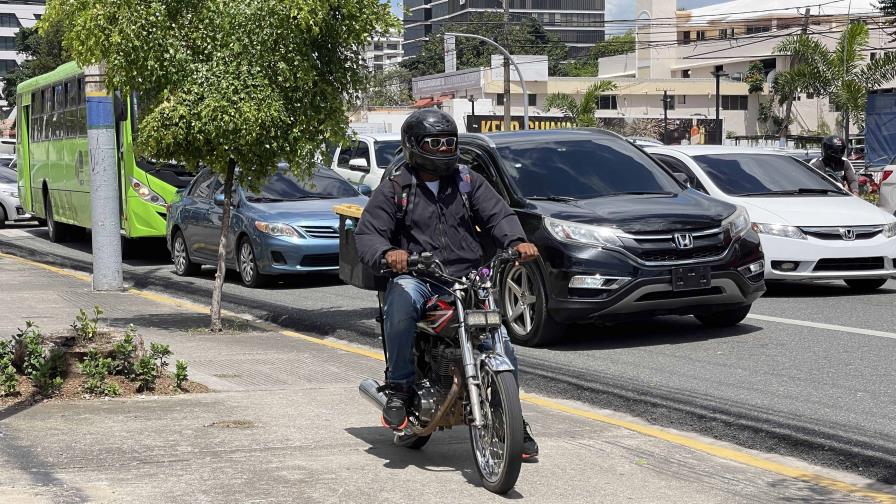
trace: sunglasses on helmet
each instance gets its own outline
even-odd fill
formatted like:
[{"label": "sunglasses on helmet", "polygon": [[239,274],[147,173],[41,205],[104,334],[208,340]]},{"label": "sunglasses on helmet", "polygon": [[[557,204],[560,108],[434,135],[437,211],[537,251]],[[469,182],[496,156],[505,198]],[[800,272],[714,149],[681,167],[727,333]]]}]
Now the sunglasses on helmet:
[{"label": "sunglasses on helmet", "polygon": [[431,138],[423,138],[422,144],[428,145],[431,149],[435,150],[439,149],[444,146],[450,149],[454,149],[457,143],[457,139],[453,137],[441,138],[429,137]]}]

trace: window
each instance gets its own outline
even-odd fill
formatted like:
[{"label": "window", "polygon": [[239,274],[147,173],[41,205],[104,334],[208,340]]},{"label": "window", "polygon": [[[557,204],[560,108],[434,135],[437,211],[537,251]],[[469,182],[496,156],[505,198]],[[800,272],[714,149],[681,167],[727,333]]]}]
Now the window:
[{"label": "window", "polygon": [[503,106],[505,102],[504,93],[500,93],[496,95],[496,104],[500,106]]},{"label": "window", "polygon": [[653,157],[673,173],[681,173],[688,176],[689,186],[700,191],[708,194],[706,189],[693,172],[684,162],[672,156],[660,154],[653,154]]},{"label": "window", "polygon": [[696,40],[701,41],[706,40],[706,32],[704,31],[697,31],[696,34]]},{"label": "window", "polygon": [[386,49],[392,51],[398,50],[398,44],[396,43],[389,43],[386,45]]},{"label": "window", "polygon": [[675,110],[676,102],[676,97],[677,96],[669,94],[671,95],[668,95],[668,101],[667,110]]},{"label": "window", "polygon": [[603,96],[599,97],[598,104],[598,110],[617,110],[617,96],[613,95],[609,96]]},{"label": "window", "polygon": [[527,94],[528,100],[528,106],[533,107],[537,105],[537,94],[531,93]]},{"label": "window", "polygon": [[[735,196],[760,195],[778,191],[794,191],[793,197],[805,197],[807,193],[814,197],[824,196],[826,191],[831,191],[830,195],[846,195],[829,179],[805,164],[789,156],[774,154],[717,154],[692,157],[703,169],[708,178],[724,193]],[[797,189],[803,189],[803,194],[799,193]],[[812,193],[812,189],[820,192]]]},{"label": "window", "polygon": [[40,92],[36,91],[31,94],[31,111],[32,117],[37,116],[42,114],[42,105],[43,105],[41,97]]},{"label": "window", "polygon": [[0,16],[0,27],[8,27],[17,28],[21,27],[18,17],[14,14],[6,13],[2,13]]},{"label": "window", "polygon": [[691,35],[690,31],[684,31],[686,32],[682,32],[681,43],[684,44],[689,44],[691,41]]},{"label": "window", "polygon": [[351,184],[331,170],[318,166],[309,179],[303,180],[298,179],[288,168],[287,164],[283,163],[279,165],[278,169],[264,184],[258,192],[250,191],[245,191],[247,200],[261,199],[271,201],[296,201],[302,199],[318,197],[329,198],[352,197],[358,194]]},{"label": "window", "polygon": [[383,43],[381,42],[375,42],[374,45],[374,51],[382,51],[383,49]]},{"label": "window", "polygon": [[870,61],[875,61],[877,58],[877,53],[873,51],[871,52],[870,53]]},{"label": "window", "polygon": [[811,100],[815,99],[815,94],[811,92],[807,92],[809,93],[806,93],[806,98],[807,100]]},{"label": "window", "polygon": [[206,169],[198,175],[192,186],[191,185],[190,196],[195,198],[210,199],[217,189],[218,178],[213,171]]},{"label": "window", "polygon": [[0,50],[15,50],[16,48],[15,37],[0,37]]},{"label": "window", "polygon": [[350,170],[362,172],[369,172],[370,160],[370,152],[368,144],[364,141],[359,141],[354,147],[351,155],[351,159],[358,159],[362,160],[366,163],[365,167],[348,166]]},{"label": "window", "polygon": [[681,73],[682,78],[690,78],[691,76],[691,70],[689,69],[684,69],[686,70],[682,70],[682,75]]},{"label": "window", "polygon": [[376,159],[376,164],[380,167],[385,169],[390,165],[397,155],[402,143],[396,140],[397,141],[376,141],[374,144],[374,152]]},{"label": "window", "polygon": [[755,26],[748,26],[746,29],[746,34],[749,35],[769,32],[772,28],[770,26],[759,25]]},{"label": "window", "polygon": [[677,98],[678,104],[683,105],[687,103],[686,100],[686,95],[678,95]]},{"label": "window", "polygon": [[9,73],[13,71],[18,67],[18,63],[14,60],[0,60],[0,74],[4,74]]},{"label": "window", "polygon": [[748,109],[748,96],[744,95],[721,95],[721,108],[724,110],[742,110],[744,111]]}]

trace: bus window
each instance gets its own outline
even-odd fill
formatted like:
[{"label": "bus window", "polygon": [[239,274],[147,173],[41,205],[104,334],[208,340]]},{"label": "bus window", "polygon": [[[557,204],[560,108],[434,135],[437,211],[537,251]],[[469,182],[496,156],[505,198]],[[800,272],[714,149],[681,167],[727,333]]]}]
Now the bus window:
[{"label": "bus window", "polygon": [[61,83],[56,85],[54,89],[55,101],[53,123],[54,123],[53,132],[53,138],[56,139],[64,138],[65,128],[65,95],[63,86]]},{"label": "bus window", "polygon": [[85,78],[82,76],[78,78],[77,82],[79,98],[79,104],[83,106],[86,105]]},{"label": "bus window", "polygon": [[79,135],[78,118],[79,96],[77,92],[77,82],[73,80],[65,83],[66,104],[65,119],[65,138],[75,137]]},{"label": "bus window", "polygon": [[40,92],[34,92],[31,96],[31,111],[32,117],[37,116],[42,114],[42,102],[40,98]]},{"label": "bus window", "polygon": [[53,89],[51,87],[42,90],[42,95],[44,100],[43,117],[43,123],[41,135],[41,139],[44,141],[49,140],[51,136],[52,123],[51,122],[54,102],[53,99]]}]

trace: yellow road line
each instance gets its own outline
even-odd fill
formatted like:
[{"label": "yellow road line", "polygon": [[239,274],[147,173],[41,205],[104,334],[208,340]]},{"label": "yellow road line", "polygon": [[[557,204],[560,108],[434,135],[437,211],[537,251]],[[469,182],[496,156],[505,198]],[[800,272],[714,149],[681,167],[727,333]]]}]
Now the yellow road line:
[{"label": "yellow road line", "polygon": [[[889,493],[861,487],[780,463],[768,460],[729,448],[718,446],[680,434],[673,433],[660,428],[628,421],[569,406],[530,394],[521,394],[521,400],[529,404],[622,428],[650,437],[692,449],[719,458],[731,461],[848,494],[871,499],[884,504],[896,504],[896,495]],[[284,330],[267,322],[252,320],[253,324],[260,328],[305,341],[383,361],[382,353],[339,342],[308,336],[294,331]],[[178,307],[199,313],[208,313],[210,307],[174,298],[163,294],[135,289],[128,289],[128,293],[159,303]],[[0,252],[0,257],[9,259],[89,282],[91,279],[89,275],[70,271],[10,255]],[[222,314],[238,316],[231,312],[222,310]]]}]

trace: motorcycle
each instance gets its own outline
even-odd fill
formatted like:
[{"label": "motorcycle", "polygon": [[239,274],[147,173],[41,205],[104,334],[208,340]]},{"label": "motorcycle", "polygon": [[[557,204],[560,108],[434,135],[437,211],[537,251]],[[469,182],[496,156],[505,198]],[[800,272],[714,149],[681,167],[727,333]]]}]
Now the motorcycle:
[{"label": "motorcycle", "polygon": [[[449,276],[444,266],[429,253],[410,256],[408,263],[408,273],[425,279],[444,288],[450,294],[431,298],[426,306],[424,319],[418,323],[415,341],[415,361],[416,373],[413,397],[408,402],[408,426],[395,434],[394,443],[412,449],[421,449],[436,431],[467,425],[477,469],[484,487],[493,493],[504,494],[513,488],[518,478],[522,461],[523,421],[517,382],[513,373],[514,368],[504,351],[508,337],[493,295],[498,273],[508,264],[520,258],[516,250],[501,251],[487,264],[461,278]],[[385,384],[373,379],[365,379],[359,386],[360,394],[381,411],[386,402]],[[382,313],[384,292],[380,292],[380,322],[384,352],[387,356]],[[379,266],[386,272],[385,260]]]}]

